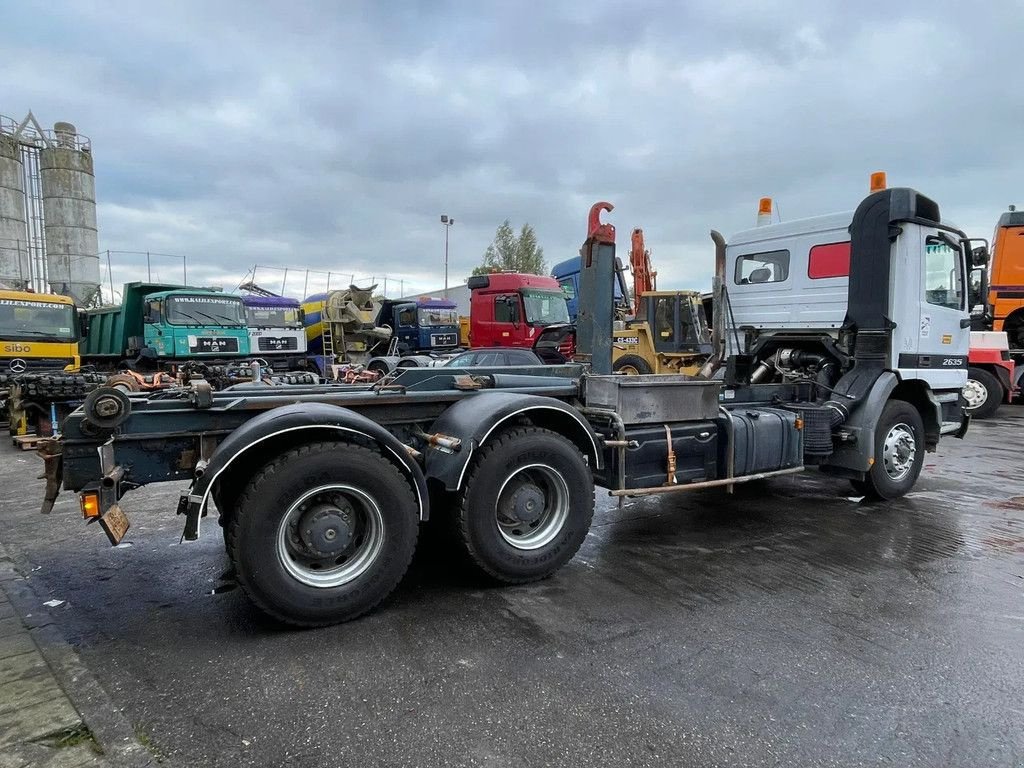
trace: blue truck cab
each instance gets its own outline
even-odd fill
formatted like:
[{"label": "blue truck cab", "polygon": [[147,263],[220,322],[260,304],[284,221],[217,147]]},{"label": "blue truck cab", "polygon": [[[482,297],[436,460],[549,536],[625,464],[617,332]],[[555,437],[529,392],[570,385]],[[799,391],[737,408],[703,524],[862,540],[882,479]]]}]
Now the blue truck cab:
[{"label": "blue truck cab", "polygon": [[[580,271],[580,257],[577,256],[555,264],[550,273],[558,282],[565,294],[570,322],[575,323],[577,319]],[[629,311],[629,293],[623,277],[623,271],[616,258],[616,278],[614,284],[614,305]]]},{"label": "blue truck cab", "polygon": [[390,327],[398,341],[398,351],[400,355],[420,352],[445,351],[457,348],[459,344],[459,321],[456,303],[448,300],[422,296],[417,301],[399,301],[387,300],[382,303],[375,325]]}]

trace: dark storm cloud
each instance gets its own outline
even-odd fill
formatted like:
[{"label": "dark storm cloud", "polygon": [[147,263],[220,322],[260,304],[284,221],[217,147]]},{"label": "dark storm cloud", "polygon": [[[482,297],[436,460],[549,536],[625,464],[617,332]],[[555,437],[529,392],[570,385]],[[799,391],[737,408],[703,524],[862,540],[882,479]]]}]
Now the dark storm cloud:
[{"label": "dark storm cloud", "polygon": [[751,225],[758,196],[772,194],[786,219],[851,208],[865,191],[869,171],[884,167],[893,183],[913,185],[940,200],[945,214],[978,235],[988,235],[999,211],[1017,195],[1022,163],[1010,151],[1024,122],[1024,102],[1009,89],[1024,18],[1020,3],[958,4],[682,3],[196,3],[69,6],[54,16],[51,4],[20,4],[0,33],[8,69],[0,83],[0,112],[18,117],[31,107],[45,123],[68,118],[95,142],[101,247],[189,254],[196,279],[231,281],[256,262],[405,279],[411,291],[439,285],[444,243],[439,213],[453,214],[451,279],[467,275],[503,218],[534,223],[551,263],[574,253],[584,233],[586,211],[596,199],[611,199],[620,231],[643,225],[665,288],[707,285],[711,261],[706,232],[713,227],[728,233]]}]

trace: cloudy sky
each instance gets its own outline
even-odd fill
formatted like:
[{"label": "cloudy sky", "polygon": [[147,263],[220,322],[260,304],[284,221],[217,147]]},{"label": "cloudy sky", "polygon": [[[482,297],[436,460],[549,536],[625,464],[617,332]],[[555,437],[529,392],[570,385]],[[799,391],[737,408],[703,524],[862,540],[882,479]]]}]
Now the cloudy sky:
[{"label": "cloudy sky", "polygon": [[[443,282],[444,231],[438,216],[451,214],[450,274],[453,284],[470,272],[503,219],[534,224],[550,264],[577,253],[590,204],[609,199],[623,250],[631,227],[643,226],[663,288],[706,287],[712,268],[709,229],[733,232],[753,225],[758,197],[772,195],[783,220],[853,208],[865,192],[870,171],[885,169],[891,184],[916,187],[939,201],[945,216],[977,236],[988,236],[1007,203],[1024,203],[1024,96],[1019,92],[1024,3],[1007,0],[980,3],[662,2],[259,2],[21,2],[6,6],[0,26],[0,113],[20,119],[30,108],[45,126],[67,119],[94,142],[101,249],[185,254],[193,281],[233,287],[254,263],[389,278],[388,294],[433,289]],[[115,263],[115,282],[139,275],[127,258]],[[177,279],[173,260],[154,260],[157,275]],[[281,274],[262,271],[259,280],[280,287]],[[292,275],[288,291],[301,294],[303,280]]]}]

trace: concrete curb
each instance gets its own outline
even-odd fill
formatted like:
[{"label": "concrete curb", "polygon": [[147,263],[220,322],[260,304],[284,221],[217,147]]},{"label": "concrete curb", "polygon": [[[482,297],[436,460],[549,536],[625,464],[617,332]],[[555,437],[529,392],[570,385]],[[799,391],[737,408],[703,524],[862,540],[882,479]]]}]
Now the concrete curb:
[{"label": "concrete curb", "polygon": [[156,764],[154,758],[139,742],[131,725],[116,707],[96,678],[86,667],[61,632],[47,608],[43,605],[44,599],[34,592],[27,578],[18,571],[12,558],[0,542],[0,585],[52,671],[57,681],[103,751],[103,761],[119,768],[153,768]]}]

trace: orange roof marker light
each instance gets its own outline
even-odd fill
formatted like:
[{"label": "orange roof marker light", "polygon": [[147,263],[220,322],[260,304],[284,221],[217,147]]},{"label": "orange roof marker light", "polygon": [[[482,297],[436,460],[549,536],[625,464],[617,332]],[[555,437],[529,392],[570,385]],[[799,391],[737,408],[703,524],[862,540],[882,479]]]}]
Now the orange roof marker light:
[{"label": "orange roof marker light", "polygon": [[887,182],[886,173],[883,171],[876,171],[871,174],[870,179],[870,192],[873,193],[887,189]]},{"label": "orange roof marker light", "polygon": [[772,220],[773,206],[772,198],[768,197],[761,197],[759,203],[757,221],[757,226],[761,226],[771,224]]}]

